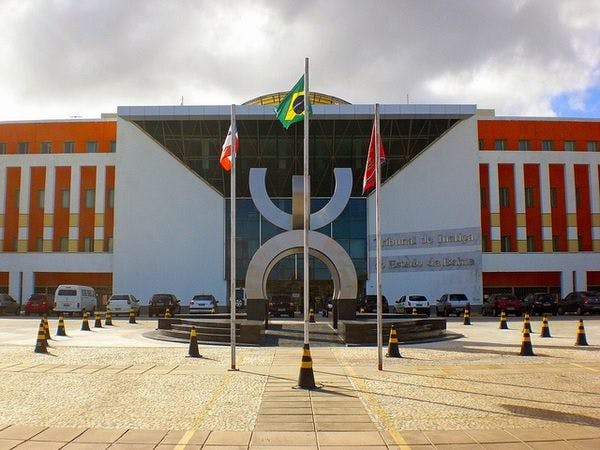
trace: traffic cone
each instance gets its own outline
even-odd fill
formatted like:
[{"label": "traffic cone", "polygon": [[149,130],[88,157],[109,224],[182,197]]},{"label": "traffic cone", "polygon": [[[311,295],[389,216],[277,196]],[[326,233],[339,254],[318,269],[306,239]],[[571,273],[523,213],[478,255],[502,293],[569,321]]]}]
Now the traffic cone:
[{"label": "traffic cone", "polygon": [[108,308],[106,309],[105,322],[105,326],[113,326],[112,319],[112,314],[110,309]]},{"label": "traffic cone", "polygon": [[95,322],[94,327],[97,328],[102,328],[101,317],[100,318],[100,313],[99,311],[95,311]]},{"label": "traffic cone", "polygon": [[91,331],[88,320],[88,313],[86,312],[84,312],[83,317],[81,331]]},{"label": "traffic cone", "polygon": [[[136,324],[136,317],[135,310],[134,308],[130,308],[129,317],[129,323],[132,324]],[[167,314],[165,314],[165,317],[167,317]],[[168,312],[168,309],[167,310]]]},{"label": "traffic cone", "polygon": [[59,336],[67,336],[65,328],[64,320],[64,316],[61,314],[59,317],[58,327],[57,330],[56,335]]},{"label": "traffic cone", "polygon": [[543,316],[541,332],[541,337],[547,338],[551,337],[548,322],[547,316],[545,313]]},{"label": "traffic cone", "polygon": [[47,348],[47,343],[44,326],[43,323],[43,318],[39,326],[38,330],[38,334],[36,344],[34,351],[34,352],[39,353],[48,353]]},{"label": "traffic cone", "polygon": [[533,333],[532,332],[530,321],[530,317],[528,313],[525,313],[524,318],[523,325],[524,329],[527,329],[529,333]]},{"label": "traffic cone", "polygon": [[196,328],[192,326],[190,333],[190,338],[188,355],[191,357],[200,358],[202,357],[199,352],[197,339],[197,335]]},{"label": "traffic cone", "polygon": [[417,309],[413,307],[412,311],[412,315],[417,315]]},{"label": "traffic cone", "polygon": [[583,320],[580,319],[579,322],[577,334],[577,337],[575,345],[578,346],[588,346],[584,328]]},{"label": "traffic cone", "polygon": [[166,308],[164,318],[171,318],[170,308]]},{"label": "traffic cone", "polygon": [[395,358],[401,358],[401,355],[399,351],[397,333],[394,325],[392,323],[391,327],[389,341],[388,346],[388,350],[385,356]]},{"label": "traffic cone", "polygon": [[532,346],[530,338],[530,334],[528,330],[524,326],[523,330],[522,339],[522,343],[520,353],[521,356],[535,356],[533,352]]},{"label": "traffic cone", "polygon": [[315,323],[315,316],[313,308],[310,308],[309,313],[309,322],[311,323]]},{"label": "traffic cone", "polygon": [[298,388],[302,389],[313,390],[317,388],[314,380],[314,376],[312,364],[312,360],[310,352],[309,344],[304,344],[303,349],[303,353],[301,365],[298,382]]},{"label": "traffic cone", "polygon": [[509,329],[508,327],[505,310],[501,312],[500,320],[500,324],[499,328],[502,329]]},{"label": "traffic cone", "polygon": [[49,324],[47,315],[44,315],[42,320],[44,327],[46,341],[50,340],[51,338],[49,330]]},{"label": "traffic cone", "polygon": [[471,325],[470,317],[470,313],[468,308],[465,308],[464,311],[464,319],[463,324],[466,325]]}]

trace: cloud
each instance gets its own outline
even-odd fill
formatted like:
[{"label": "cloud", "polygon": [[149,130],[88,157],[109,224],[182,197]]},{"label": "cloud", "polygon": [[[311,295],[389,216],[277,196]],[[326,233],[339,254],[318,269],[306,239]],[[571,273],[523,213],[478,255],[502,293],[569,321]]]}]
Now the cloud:
[{"label": "cloud", "polygon": [[165,1],[124,2],[119,0],[71,1],[0,0],[6,13],[0,36],[0,56],[5,70],[0,71],[0,120],[64,117],[74,114],[94,117],[127,104],[178,104],[182,95],[186,104],[239,103],[262,94],[289,89],[303,71],[305,55],[310,57],[311,89],[338,96],[354,103],[384,103],[405,102],[407,94],[414,103],[474,103],[506,115],[554,115],[558,112],[551,100],[565,92],[585,92],[595,81],[600,67],[600,2],[543,0],[531,1],[461,0],[364,2],[359,0],[303,1]]}]

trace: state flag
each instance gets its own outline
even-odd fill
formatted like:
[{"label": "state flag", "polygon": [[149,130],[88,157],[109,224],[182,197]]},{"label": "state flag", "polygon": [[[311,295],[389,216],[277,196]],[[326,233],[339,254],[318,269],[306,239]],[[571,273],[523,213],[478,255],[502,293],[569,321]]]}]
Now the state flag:
[{"label": "state flag", "polygon": [[[366,165],[363,180],[363,195],[371,190],[376,184],[375,162],[376,144],[376,130],[375,123],[374,121],[371,135]],[[380,167],[386,163],[386,159],[383,141],[380,136],[379,143],[380,141]]]},{"label": "state flag", "polygon": [[[222,147],[222,152],[220,158],[220,163],[224,170],[229,171],[231,170],[231,164],[232,156],[231,152],[232,146],[232,126],[230,125],[227,136],[224,143]],[[234,143],[236,155],[236,157],[239,149],[239,141],[237,131],[235,133]]]}]

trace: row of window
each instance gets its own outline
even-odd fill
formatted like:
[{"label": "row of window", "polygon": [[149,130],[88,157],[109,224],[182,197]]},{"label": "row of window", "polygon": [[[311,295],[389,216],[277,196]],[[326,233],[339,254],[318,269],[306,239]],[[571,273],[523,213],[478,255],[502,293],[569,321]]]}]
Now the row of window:
[{"label": "row of window", "polygon": [[[494,150],[501,151],[509,150],[506,139],[496,139],[494,145]],[[554,140],[541,140],[541,151],[551,151],[555,150]],[[530,140],[523,139],[518,141],[518,151],[527,151],[532,150]],[[563,150],[566,151],[574,151],[578,150],[576,147],[576,140],[565,140]],[[589,152],[594,152],[598,151],[598,141],[586,141],[586,150]],[[479,150],[484,150],[484,139],[479,139]]]},{"label": "row of window", "polygon": [[[501,246],[500,251],[503,252],[512,252],[512,236],[508,235],[502,235],[500,241]],[[528,235],[526,238],[527,248],[527,252],[536,252],[536,241],[534,236]],[[552,235],[552,252],[560,252],[560,238],[556,235]],[[483,234],[482,239],[482,252],[490,252],[491,249],[488,246],[488,236]],[[578,247],[579,251],[582,251],[582,241],[580,236],[578,236]]]},{"label": "row of window", "polygon": [[[84,192],[84,208],[94,208],[96,203],[95,198],[95,189],[86,189]],[[70,205],[70,189],[60,189],[60,198],[61,208],[69,209]],[[45,201],[45,190],[40,188],[37,192],[37,205],[39,209],[43,209]],[[107,203],[108,208],[114,208],[114,189],[109,189]],[[15,200],[16,208],[19,209],[20,197],[20,190],[15,190]]]},{"label": "row of window", "polygon": [[[508,187],[499,187],[499,207],[510,207],[510,191]],[[534,187],[525,187],[525,208],[531,208],[535,206],[535,202]],[[553,209],[558,206],[558,191],[556,187],[550,187],[550,205]],[[481,208],[486,207],[487,203],[487,191],[485,187],[481,187],[480,192]],[[576,188],[575,192],[576,196],[576,206],[580,207],[580,188]]]},{"label": "row of window", "polygon": [[[53,146],[51,141],[40,142],[39,153],[43,154],[60,153],[60,152],[53,151]],[[76,145],[75,141],[64,141],[62,144],[62,153],[76,153]],[[86,153],[97,153],[99,150],[99,146],[98,141],[86,141],[85,148]],[[30,154],[30,142],[19,142],[17,145],[17,154]],[[7,144],[4,142],[0,142],[0,154],[6,154],[7,148]],[[110,141],[109,148],[109,152],[114,153],[116,152],[116,141]]]},{"label": "row of window", "polygon": [[[94,239],[91,237],[84,237],[81,242],[81,245],[79,251],[82,252],[94,252]],[[69,237],[59,237],[59,252],[68,252]],[[108,237],[105,242],[103,251],[113,253],[113,237]],[[43,252],[43,237],[38,237],[35,241],[35,252]],[[14,238],[12,244],[12,251],[17,251],[17,238]]]}]

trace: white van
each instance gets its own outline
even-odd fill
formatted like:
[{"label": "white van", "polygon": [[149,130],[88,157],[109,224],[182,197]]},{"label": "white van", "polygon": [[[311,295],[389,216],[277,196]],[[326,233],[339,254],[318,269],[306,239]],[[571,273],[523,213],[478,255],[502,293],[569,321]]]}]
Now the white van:
[{"label": "white van", "polygon": [[54,299],[55,305],[54,312],[61,313],[69,313],[72,315],[76,313],[91,312],[95,311],[97,304],[97,299],[96,294],[93,288],[87,286],[71,285],[60,285],[56,290]]}]

